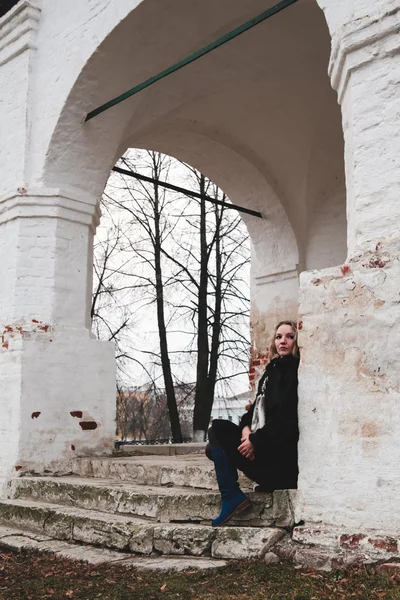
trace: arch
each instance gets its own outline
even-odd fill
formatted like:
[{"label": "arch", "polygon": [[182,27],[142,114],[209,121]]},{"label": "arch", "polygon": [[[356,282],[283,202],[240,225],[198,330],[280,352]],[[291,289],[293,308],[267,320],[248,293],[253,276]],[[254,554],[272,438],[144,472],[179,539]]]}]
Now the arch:
[{"label": "arch", "polygon": [[[87,58],[71,87],[47,147],[44,164],[35,166],[35,177],[51,187],[73,186],[90,192],[92,204],[99,199],[112,166],[128,146],[156,149],[185,160],[202,170],[225,190],[234,203],[257,207],[266,217],[262,222],[245,218],[254,248],[252,270],[253,320],[264,330],[258,343],[265,346],[269,328],[280,312],[296,317],[298,272],[305,267],[310,221],[315,211],[315,196],[324,194],[331,184],[329,159],[322,163],[318,158],[326,153],[324,136],[318,134],[323,120],[340,128],[340,111],[326,73],[330,50],[330,37],[323,14],[315,0],[299,2],[272,19],[85,124],[80,121],[86,112],[187,55],[266,8],[262,0],[256,0],[250,8],[237,0],[193,5],[182,0],[173,0],[166,9],[160,0],[144,0],[113,14],[104,6],[104,13],[113,25],[101,30],[97,47],[92,54],[86,49]],[[318,178],[318,194],[312,188]]]},{"label": "arch", "polygon": [[[130,82],[138,82],[237,25],[264,7],[260,0],[247,9],[239,2],[224,2],[212,5],[213,20],[209,19],[208,4],[194,7],[181,0],[174,0],[167,13],[158,0],[144,0],[139,3],[123,2],[117,12],[104,7],[97,47],[93,35],[84,51],[81,72],[75,64],[69,94],[59,106],[60,114],[47,146],[38,151],[33,166],[33,178],[51,187],[75,186],[91,193],[94,202],[101,195],[111,166],[129,144],[138,147],[144,143],[152,147],[152,140],[167,153],[175,154],[170,146],[173,136],[181,154],[193,155],[192,144],[202,139],[203,156],[214,155],[209,168],[216,170],[216,143],[228,166],[230,151],[235,162],[241,154],[249,168],[248,188],[253,189],[252,173],[262,173],[266,181],[264,212],[273,211],[275,225],[279,220],[276,214],[286,212],[291,226],[283,219],[282,239],[291,228],[295,231],[300,257],[285,257],[294,242],[288,238],[288,248],[279,243],[274,253],[256,253],[263,261],[274,254],[284,261],[303,265],[311,201],[307,196],[305,172],[310,179],[308,156],[312,146],[315,154],[321,153],[321,142],[314,142],[316,115],[322,114],[328,97],[329,112],[336,112],[336,122],[341,117],[326,75],[330,41],[323,15],[314,0],[299,3],[230,43],[86,124],[81,122],[85,112],[127,88]],[[241,175],[228,167],[223,186],[233,198],[250,196],[243,192],[244,168]],[[254,243],[256,248],[268,246],[267,242],[260,243],[255,232]],[[136,57],[129,63],[123,59],[127,56]],[[182,147],[184,136],[187,144],[186,151]],[[198,132],[182,134],[182,129]],[[162,141],[161,131],[169,138]],[[280,50],[277,61],[276,47]]]}]

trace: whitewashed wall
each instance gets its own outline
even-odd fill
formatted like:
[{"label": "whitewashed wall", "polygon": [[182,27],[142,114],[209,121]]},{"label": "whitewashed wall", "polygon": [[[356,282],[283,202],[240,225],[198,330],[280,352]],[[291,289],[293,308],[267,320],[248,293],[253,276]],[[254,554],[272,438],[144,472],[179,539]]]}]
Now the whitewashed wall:
[{"label": "whitewashed wall", "polygon": [[[31,0],[23,1],[0,21],[1,146],[0,211],[1,276],[0,311],[2,338],[0,361],[0,399],[5,419],[0,434],[2,480],[26,470],[64,469],[73,454],[109,451],[113,436],[114,378],[112,347],[91,339],[89,313],[93,233],[98,221],[98,202],[113,161],[130,145],[158,149],[193,163],[218,183],[236,203],[262,210],[264,221],[246,219],[253,243],[252,293],[253,359],[262,362],[273,322],[297,313],[298,273],[309,267],[323,269],[302,275],[300,293],[302,359],[300,389],[300,488],[299,515],[305,519],[399,530],[394,503],[400,492],[398,436],[400,371],[395,352],[398,311],[399,122],[398,53],[399,1],[347,0],[304,0],[228,45],[88,123],[81,123],[85,113],[185,56],[265,9],[265,1],[222,0],[217,2],[109,0]],[[324,269],[344,257],[343,196],[331,194],[344,183],[344,165],[346,174],[347,220],[347,265]],[[327,74],[332,37],[330,76],[341,105],[342,116]]]}]

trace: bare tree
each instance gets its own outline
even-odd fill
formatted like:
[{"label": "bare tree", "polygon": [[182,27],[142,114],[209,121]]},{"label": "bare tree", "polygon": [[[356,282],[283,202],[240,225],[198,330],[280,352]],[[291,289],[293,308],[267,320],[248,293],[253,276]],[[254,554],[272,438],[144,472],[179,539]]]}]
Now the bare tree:
[{"label": "bare tree", "polygon": [[[247,369],[248,359],[248,340],[234,321],[243,320],[248,314],[248,299],[240,283],[240,271],[249,263],[250,257],[246,247],[247,237],[239,232],[240,216],[229,213],[225,205],[215,204],[207,211],[205,195],[223,202],[227,201],[226,196],[202,174],[185,164],[201,196],[197,201],[199,208],[198,220],[190,220],[190,226],[196,231],[198,238],[198,252],[193,252],[193,245],[186,247],[186,255],[189,260],[184,264],[169,256],[170,260],[178,264],[181,272],[185,272],[191,285],[193,298],[192,319],[197,322],[196,342],[197,346],[196,387],[194,404],[193,437],[195,441],[201,441],[205,439],[210,420],[216,384],[221,377],[220,358],[234,352],[229,358]],[[198,264],[198,277],[195,282],[191,276],[193,270],[193,262]],[[232,295],[236,300],[232,303]]]},{"label": "bare tree", "polygon": [[[164,287],[170,283],[163,277],[162,249],[166,239],[170,234],[166,211],[169,201],[165,192],[158,184],[161,173],[168,174],[170,159],[159,153],[147,152],[148,164],[153,182],[150,186],[141,184],[140,194],[134,187],[131,181],[127,180],[123,188],[128,194],[128,201],[120,198],[116,195],[107,198],[111,204],[129,213],[131,218],[130,225],[141,230],[141,238],[127,236],[127,243],[133,253],[147,268],[148,274],[137,275],[141,282],[141,286],[150,292],[155,303],[159,342],[159,351],[173,440],[177,442],[182,442],[182,436],[169,354],[165,308]],[[122,161],[125,167],[130,167],[128,160],[123,158]]]},{"label": "bare tree", "polygon": [[[97,284],[95,288],[92,315],[103,334],[108,331],[109,339],[115,339],[123,364],[131,358],[124,348],[125,333],[131,332],[138,308],[155,306],[160,350],[155,351],[141,347],[139,352],[146,354],[152,365],[140,360],[149,373],[154,365],[161,368],[173,437],[177,441],[182,439],[179,414],[184,415],[186,430],[188,410],[182,412],[182,364],[187,361],[189,371],[194,359],[196,372],[195,392],[185,399],[194,409],[193,427],[196,439],[203,439],[209,423],[216,383],[224,381],[229,382],[233,371],[247,371],[249,341],[247,337],[248,299],[247,289],[242,274],[249,260],[247,237],[240,229],[240,218],[224,206],[206,205],[204,197],[206,193],[220,200],[227,200],[220,190],[202,175],[187,165],[183,166],[192,179],[191,186],[202,194],[202,200],[190,200],[163,190],[158,182],[168,178],[171,163],[169,158],[152,152],[143,152],[139,162],[136,155],[122,157],[120,165],[129,171],[138,171],[138,162],[144,165],[153,180],[151,184],[136,181],[130,177],[112,175],[114,183],[108,186],[104,198],[104,206],[113,226],[97,251],[95,270]],[[135,294],[135,298],[110,325],[107,313],[118,294],[124,294],[126,289],[130,298]],[[179,350],[170,350],[167,336],[179,333],[183,341]],[[117,255],[121,259],[117,268],[113,258]],[[154,384],[159,376],[153,375]],[[171,364],[172,355],[176,363]],[[174,374],[173,368],[181,374]]]}]

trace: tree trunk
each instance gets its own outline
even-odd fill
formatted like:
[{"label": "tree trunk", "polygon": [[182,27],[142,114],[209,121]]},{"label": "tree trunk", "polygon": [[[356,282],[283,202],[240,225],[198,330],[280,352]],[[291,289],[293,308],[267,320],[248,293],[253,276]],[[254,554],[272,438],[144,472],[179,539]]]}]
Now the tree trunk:
[{"label": "tree trunk", "polygon": [[215,206],[216,225],[215,244],[215,277],[214,314],[212,326],[211,353],[210,353],[206,400],[204,410],[207,411],[208,421],[210,420],[213,402],[218,369],[219,353],[221,330],[222,285],[222,275],[221,262],[222,258],[221,251],[221,243],[220,226],[223,210],[219,211]]},{"label": "tree trunk", "polygon": [[[208,331],[207,293],[208,289],[208,251],[206,233],[206,210],[204,197],[200,201],[200,273],[198,293],[198,315],[197,350],[197,365],[193,428],[193,437],[194,441],[204,441],[209,426],[210,412],[208,408],[209,402],[207,397],[208,389],[208,370],[209,354]],[[200,190],[201,194],[205,194],[205,178],[201,174],[200,181]]]},{"label": "tree trunk", "polygon": [[[155,181],[154,186],[154,220],[155,228],[154,251],[155,262],[156,294],[157,317],[160,347],[161,362],[171,427],[172,438],[175,443],[182,443],[182,438],[181,429],[175,394],[168,349],[167,335],[165,322],[163,284],[162,279],[161,252],[160,213],[159,191],[159,187]],[[156,161],[154,160],[154,179],[157,180],[159,175]]]}]

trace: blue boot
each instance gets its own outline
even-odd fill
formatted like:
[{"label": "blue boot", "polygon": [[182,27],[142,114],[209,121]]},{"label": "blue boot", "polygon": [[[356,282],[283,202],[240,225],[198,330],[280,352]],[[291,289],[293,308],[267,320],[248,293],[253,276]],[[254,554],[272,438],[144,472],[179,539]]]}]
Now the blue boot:
[{"label": "blue boot", "polygon": [[220,515],[212,521],[212,526],[215,527],[221,526],[228,522],[235,514],[249,507],[251,503],[244,493],[240,489],[238,482],[238,476],[236,468],[232,467],[226,455],[220,447],[212,447],[212,453],[219,489],[221,494],[222,506]]}]

